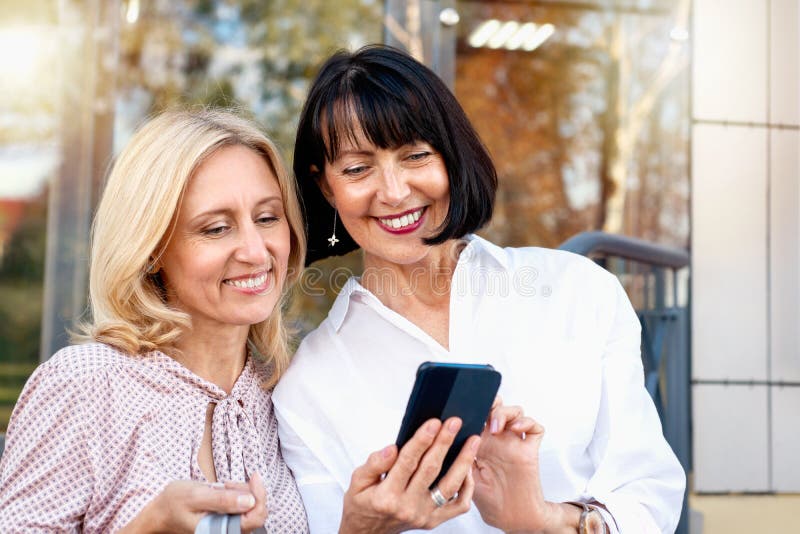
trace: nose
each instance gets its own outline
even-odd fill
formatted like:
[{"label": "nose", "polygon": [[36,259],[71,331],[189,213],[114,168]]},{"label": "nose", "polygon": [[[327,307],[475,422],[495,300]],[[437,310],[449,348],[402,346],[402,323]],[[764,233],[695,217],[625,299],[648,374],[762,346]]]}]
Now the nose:
[{"label": "nose", "polygon": [[394,167],[390,166],[384,170],[382,174],[383,180],[377,196],[379,201],[393,207],[401,205],[406,198],[410,195],[410,188],[408,183],[402,172]]},{"label": "nose", "polygon": [[263,265],[267,263],[268,255],[267,247],[261,234],[257,226],[253,222],[240,226],[239,240],[234,257],[238,261],[254,265]]}]

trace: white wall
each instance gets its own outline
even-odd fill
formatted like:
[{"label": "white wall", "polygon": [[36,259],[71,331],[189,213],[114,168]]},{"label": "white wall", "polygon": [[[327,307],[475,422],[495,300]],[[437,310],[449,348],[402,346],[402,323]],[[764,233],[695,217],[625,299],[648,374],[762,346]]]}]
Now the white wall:
[{"label": "white wall", "polygon": [[692,341],[694,489],[699,492],[800,492],[800,259],[800,17],[800,0],[693,0],[692,125]]}]

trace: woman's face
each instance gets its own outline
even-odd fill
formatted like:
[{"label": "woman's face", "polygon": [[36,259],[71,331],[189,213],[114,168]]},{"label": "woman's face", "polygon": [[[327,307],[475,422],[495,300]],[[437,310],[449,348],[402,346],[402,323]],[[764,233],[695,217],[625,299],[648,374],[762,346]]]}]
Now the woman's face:
[{"label": "woman's face", "polygon": [[337,210],[340,221],[365,253],[365,262],[378,260],[394,264],[408,265],[422,261],[432,248],[421,240],[436,235],[436,230],[447,215],[449,204],[449,184],[447,172],[441,155],[425,142],[418,142],[393,149],[381,149],[370,143],[361,134],[354,142],[345,141],[335,162],[326,163],[324,175],[320,182],[323,192]]},{"label": "woman's face", "polygon": [[290,246],[290,231],[278,182],[266,161],[258,154],[245,146],[228,146],[220,149],[200,165],[189,181],[178,211],[173,234],[159,262],[169,304],[191,315],[194,329],[250,325],[263,321],[269,316],[280,297],[286,275]]}]

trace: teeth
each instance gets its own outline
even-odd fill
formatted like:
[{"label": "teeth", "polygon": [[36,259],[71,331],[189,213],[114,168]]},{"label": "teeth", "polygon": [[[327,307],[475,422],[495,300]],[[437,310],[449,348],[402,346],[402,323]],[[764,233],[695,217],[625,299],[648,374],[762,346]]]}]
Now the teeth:
[{"label": "teeth", "polygon": [[235,287],[244,289],[248,289],[261,286],[266,282],[267,277],[266,273],[254,278],[250,278],[246,280],[225,280],[224,283],[235,286]]},{"label": "teeth", "polygon": [[412,213],[406,214],[402,216],[394,218],[382,218],[378,220],[385,226],[397,229],[407,226],[419,220],[424,209],[420,209]]}]

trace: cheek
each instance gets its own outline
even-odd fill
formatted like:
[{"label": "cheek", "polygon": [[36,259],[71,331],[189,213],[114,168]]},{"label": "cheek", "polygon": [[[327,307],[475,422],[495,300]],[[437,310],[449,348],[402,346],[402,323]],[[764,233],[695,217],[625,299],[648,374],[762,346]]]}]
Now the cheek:
[{"label": "cheek", "polygon": [[274,235],[269,240],[268,246],[275,261],[277,262],[281,272],[285,273],[288,267],[288,262],[291,251],[291,232],[288,223],[287,223]]},{"label": "cheek", "polygon": [[354,218],[362,216],[369,211],[371,201],[374,196],[373,192],[366,188],[359,187],[361,184],[349,184],[345,187],[340,187],[334,191],[334,195],[333,199],[336,209],[341,217]]}]

